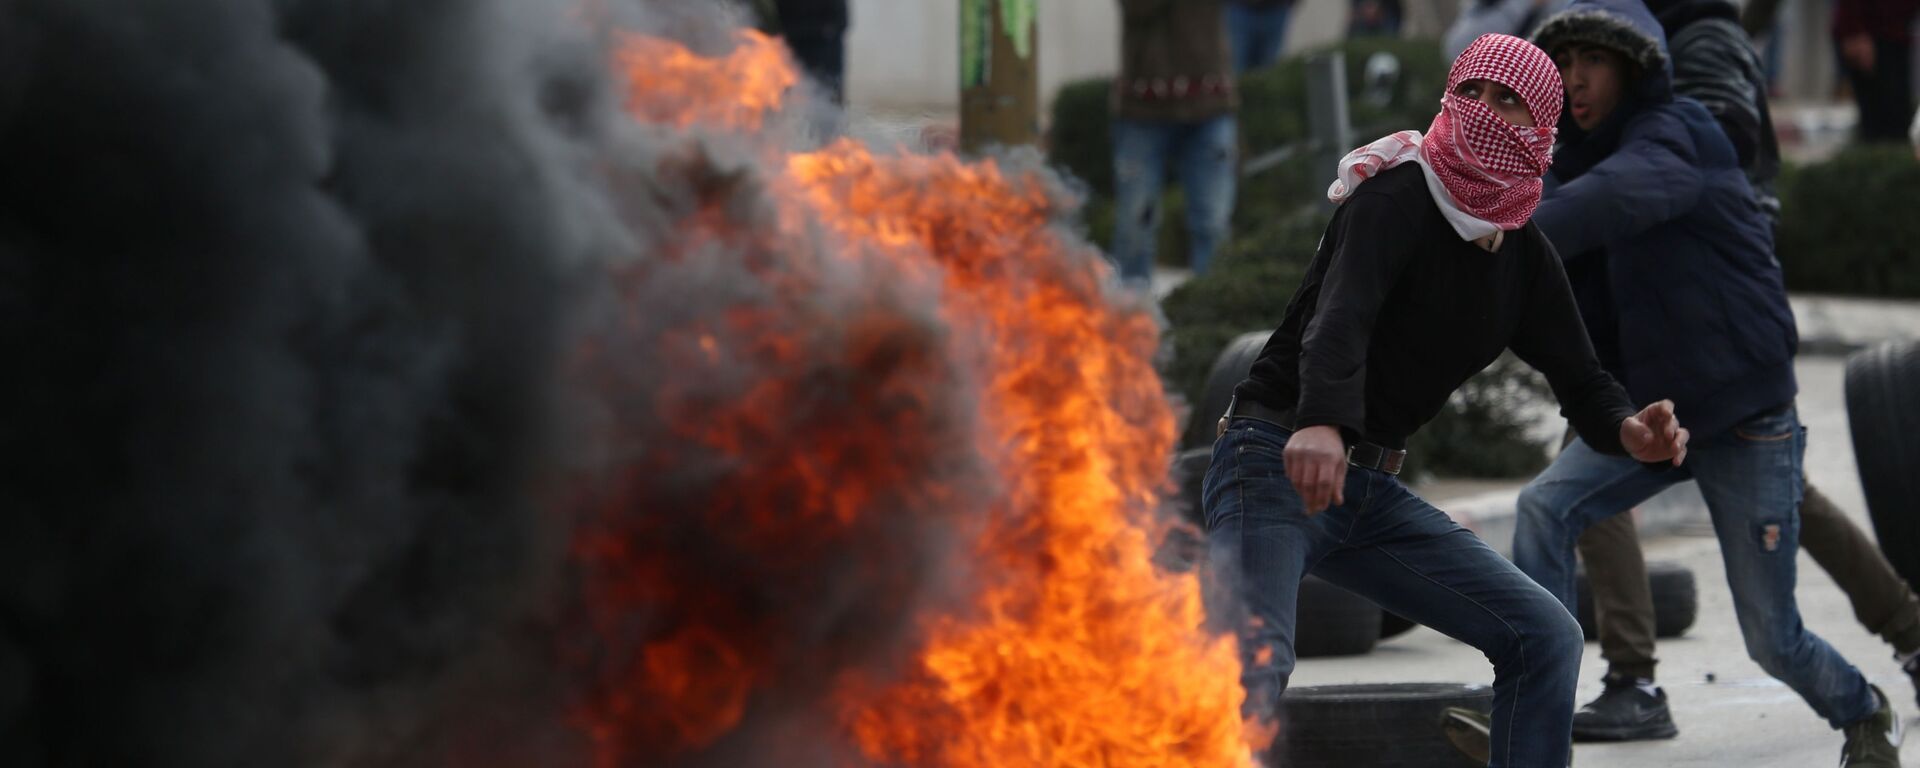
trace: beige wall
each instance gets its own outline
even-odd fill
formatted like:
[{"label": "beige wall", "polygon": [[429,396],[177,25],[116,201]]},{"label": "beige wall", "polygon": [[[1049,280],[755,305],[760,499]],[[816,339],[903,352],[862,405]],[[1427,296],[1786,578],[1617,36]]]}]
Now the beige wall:
[{"label": "beige wall", "polygon": [[[847,83],[849,101],[854,107],[872,110],[950,112],[957,110],[958,82],[958,0],[852,0],[853,25],[848,38]],[[1109,0],[1039,0],[1040,12],[1036,21],[1042,94],[1051,94],[1065,81],[1112,71],[1117,51],[1117,7]]]},{"label": "beige wall", "polygon": [[[958,0],[852,0],[853,25],[848,40],[848,97],[855,109],[948,116],[956,111],[958,80]],[[1112,73],[1118,56],[1117,0],[1038,0],[1039,69],[1043,102],[1049,99],[1062,83],[1087,76]],[[1780,13],[1787,45],[1781,85],[1786,97],[1819,100],[1830,90],[1834,71],[1827,31],[1828,4],[1819,0],[1784,0]],[[1299,0],[1289,34],[1290,51],[1336,40],[1344,33],[1349,0]],[[1462,0],[1406,0],[1406,35],[1436,37],[1450,24]]]},{"label": "beige wall", "polygon": [[[847,85],[849,102],[857,109],[891,112],[951,113],[957,110],[959,0],[852,0],[853,25],[848,37]],[[1116,66],[1118,47],[1118,3],[1114,0],[1038,0],[1039,71],[1043,101],[1048,100],[1062,83],[1093,75],[1110,74]],[[1300,0],[1289,34],[1290,48],[1334,40],[1343,34],[1348,0]]]}]

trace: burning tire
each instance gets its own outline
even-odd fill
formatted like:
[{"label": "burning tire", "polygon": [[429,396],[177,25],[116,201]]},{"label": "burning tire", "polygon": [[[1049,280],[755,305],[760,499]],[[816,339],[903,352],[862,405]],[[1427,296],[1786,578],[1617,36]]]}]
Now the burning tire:
[{"label": "burning tire", "polygon": [[[1656,638],[1680,637],[1696,620],[1698,603],[1696,581],[1691,570],[1677,563],[1665,561],[1652,561],[1647,563],[1648,578],[1653,600]],[[1577,574],[1577,607],[1576,616],[1587,640],[1597,639],[1597,625],[1590,584],[1583,567]]]},{"label": "burning tire", "polygon": [[1372,768],[1458,768],[1474,765],[1448,742],[1437,724],[1443,709],[1456,706],[1490,713],[1494,692],[1487,686],[1438,683],[1394,683],[1303,687],[1288,690],[1282,698],[1282,731],[1272,750],[1273,763],[1291,768],[1323,768],[1365,766]]},{"label": "burning tire", "polygon": [[1845,374],[1845,396],[1856,462],[1870,516],[1881,550],[1909,584],[1920,590],[1920,474],[1915,471],[1920,465],[1920,341],[1890,342],[1852,355],[1847,362]]}]

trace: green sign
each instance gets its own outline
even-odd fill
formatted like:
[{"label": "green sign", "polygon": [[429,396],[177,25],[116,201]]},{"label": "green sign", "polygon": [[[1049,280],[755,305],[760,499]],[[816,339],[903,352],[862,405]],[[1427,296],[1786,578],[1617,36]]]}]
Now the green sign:
[{"label": "green sign", "polygon": [[990,33],[994,28],[992,15],[997,7],[1000,14],[999,31],[1008,37],[1017,56],[1024,60],[1032,56],[1034,27],[1037,0],[961,0],[961,77],[963,90],[986,84],[990,76],[994,43]]}]

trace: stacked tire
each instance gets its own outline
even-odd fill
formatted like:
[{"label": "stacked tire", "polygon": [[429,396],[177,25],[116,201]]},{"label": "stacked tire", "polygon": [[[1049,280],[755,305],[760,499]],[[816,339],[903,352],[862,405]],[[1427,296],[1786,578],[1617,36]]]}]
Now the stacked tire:
[{"label": "stacked tire", "polygon": [[1283,729],[1272,750],[1272,763],[1290,768],[1466,768],[1477,765],[1449,743],[1439,723],[1443,711],[1450,706],[1490,713],[1494,693],[1486,686],[1443,683],[1392,683],[1306,687],[1287,689],[1281,700]]},{"label": "stacked tire", "polygon": [[1915,589],[1920,591],[1920,341],[1892,341],[1857,353],[1848,358],[1845,374],[1845,397],[1856,464],[1879,546],[1899,574]]},{"label": "stacked tire", "polygon": [[[1696,618],[1698,606],[1697,586],[1693,572],[1682,565],[1672,562],[1652,561],[1647,563],[1647,573],[1653,600],[1656,638],[1678,637],[1691,627]],[[1577,594],[1575,615],[1587,640],[1598,639],[1596,613],[1589,580],[1583,567],[1577,573]]]}]

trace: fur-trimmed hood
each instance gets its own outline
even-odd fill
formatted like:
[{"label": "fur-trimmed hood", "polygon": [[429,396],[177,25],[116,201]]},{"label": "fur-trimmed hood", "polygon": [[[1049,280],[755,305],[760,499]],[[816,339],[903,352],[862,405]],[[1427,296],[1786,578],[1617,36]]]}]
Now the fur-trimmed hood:
[{"label": "fur-trimmed hood", "polygon": [[1533,35],[1533,43],[1551,55],[1560,47],[1570,44],[1584,44],[1605,47],[1619,52],[1638,67],[1641,80],[1670,80],[1670,64],[1664,29],[1641,0],[1577,0],[1564,10],[1547,19]]},{"label": "fur-trimmed hood", "polygon": [[1642,0],[1578,0],[1547,19],[1533,35],[1534,44],[1552,56],[1565,45],[1580,44],[1611,48],[1626,57],[1635,70],[1615,111],[1591,131],[1579,128],[1570,112],[1563,112],[1558,126],[1560,133],[1552,173],[1560,182],[1570,181],[1613,152],[1624,126],[1644,109],[1673,102],[1672,67],[1663,28]]}]

